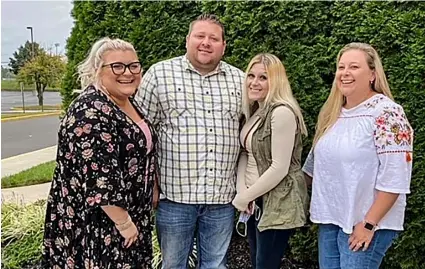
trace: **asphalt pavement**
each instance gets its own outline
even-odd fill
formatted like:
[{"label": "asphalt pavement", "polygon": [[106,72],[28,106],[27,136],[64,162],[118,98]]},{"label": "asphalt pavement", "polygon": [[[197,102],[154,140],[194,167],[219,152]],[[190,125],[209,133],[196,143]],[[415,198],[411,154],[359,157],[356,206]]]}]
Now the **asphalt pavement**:
[{"label": "asphalt pavement", "polygon": [[60,120],[58,115],[53,115],[39,118],[11,121],[1,123],[1,159],[49,147],[53,146],[57,144],[57,134]]},{"label": "asphalt pavement", "polygon": [[[22,93],[18,91],[1,91],[1,109],[2,113],[4,113],[11,110],[12,107],[23,107]],[[61,104],[62,101],[59,92],[44,92],[43,96],[45,105],[54,105]],[[27,90],[24,94],[24,100],[25,106],[33,106],[38,105],[38,99],[36,93]]]}]

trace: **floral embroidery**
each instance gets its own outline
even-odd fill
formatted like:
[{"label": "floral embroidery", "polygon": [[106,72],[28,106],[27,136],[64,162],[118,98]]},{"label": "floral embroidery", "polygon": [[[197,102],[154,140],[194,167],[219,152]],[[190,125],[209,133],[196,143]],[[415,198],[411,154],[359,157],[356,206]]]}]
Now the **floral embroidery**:
[{"label": "floral embroidery", "polygon": [[379,97],[373,98],[372,99],[372,100],[365,104],[365,107],[368,108],[375,108],[376,105],[385,99],[385,97],[381,95],[376,95]]},{"label": "floral embroidery", "polygon": [[[151,268],[152,251],[151,232],[151,218],[153,183],[157,171],[152,169],[156,164],[155,146],[150,152],[145,146],[147,139],[137,126],[102,93],[90,86],[74,101],[60,125],[57,164],[48,200],[43,247],[43,268],[73,268],[77,269],[88,268]],[[98,205],[117,205],[128,211],[139,231],[139,239],[128,249],[123,246],[124,240],[111,221]],[[145,120],[149,127],[154,146],[157,140],[149,121]],[[144,183],[139,179],[144,178]]]},{"label": "floral embroidery", "polygon": [[380,115],[375,119],[375,123],[376,127],[374,131],[375,143],[378,153],[384,151],[401,150],[410,151],[413,139],[413,131],[404,113],[402,108],[399,106],[393,106],[391,107],[384,107]]}]

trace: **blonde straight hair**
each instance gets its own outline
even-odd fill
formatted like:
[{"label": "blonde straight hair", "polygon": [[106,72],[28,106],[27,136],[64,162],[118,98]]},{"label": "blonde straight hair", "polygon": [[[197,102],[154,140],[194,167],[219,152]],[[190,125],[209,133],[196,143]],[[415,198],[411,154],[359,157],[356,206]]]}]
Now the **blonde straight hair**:
[{"label": "blonde straight hair", "polygon": [[111,39],[107,37],[104,37],[95,42],[91,48],[90,52],[87,58],[79,64],[77,68],[78,72],[78,77],[81,83],[81,89],[83,90],[90,85],[95,85],[100,86],[99,76],[101,68],[104,63],[103,59],[103,55],[108,51],[115,50],[119,50],[124,51],[128,50],[132,51],[137,54],[132,44],[123,40],[119,39]]},{"label": "blonde straight hair", "polygon": [[[371,45],[363,43],[351,43],[344,46],[339,52],[337,56],[336,67],[338,69],[338,64],[341,57],[344,53],[350,50],[359,50],[365,53],[367,63],[370,69],[375,72],[375,80],[372,82],[371,87],[375,92],[380,93],[392,99],[393,99],[379,55]],[[337,78],[335,76],[330,93],[325,103],[321,108],[316,126],[316,131],[313,143],[313,147],[317,144],[318,140],[323,136],[325,132],[335,124],[340,114],[342,108],[345,103],[345,98],[337,86]]]},{"label": "blonde straight hair", "polygon": [[264,101],[264,106],[267,107],[274,104],[279,103],[287,105],[292,109],[296,116],[301,133],[307,136],[307,129],[305,125],[302,113],[298,103],[294,97],[287,76],[284,66],[278,57],[269,53],[262,53],[255,56],[250,62],[247,68],[244,82],[242,98],[242,110],[247,120],[250,118],[255,111],[256,102],[251,102],[248,97],[248,93],[247,76],[253,65],[258,64],[263,64],[267,73],[269,90]]}]

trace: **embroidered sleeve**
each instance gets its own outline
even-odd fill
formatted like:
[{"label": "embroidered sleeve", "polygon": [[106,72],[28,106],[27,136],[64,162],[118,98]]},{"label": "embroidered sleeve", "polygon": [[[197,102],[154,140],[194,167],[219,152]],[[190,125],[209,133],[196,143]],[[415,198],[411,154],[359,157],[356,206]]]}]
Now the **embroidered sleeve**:
[{"label": "embroidered sleeve", "polygon": [[379,166],[376,187],[378,190],[396,193],[409,193],[412,167],[413,131],[409,123],[401,106],[394,104],[390,104],[384,106],[375,120],[374,140],[376,149],[379,159]]},{"label": "embroidered sleeve", "polygon": [[314,165],[314,159],[313,148],[312,148],[309,153],[302,168],[302,171],[311,177],[313,177]]}]

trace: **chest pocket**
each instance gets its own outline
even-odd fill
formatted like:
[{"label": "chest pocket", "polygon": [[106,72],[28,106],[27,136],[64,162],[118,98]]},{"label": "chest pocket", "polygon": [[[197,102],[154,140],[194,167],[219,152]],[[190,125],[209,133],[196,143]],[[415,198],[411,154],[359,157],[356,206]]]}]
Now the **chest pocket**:
[{"label": "chest pocket", "polygon": [[221,89],[217,96],[215,98],[214,103],[216,103],[221,104],[217,106],[217,107],[226,119],[227,118],[233,120],[239,120],[239,118],[241,114],[241,94],[239,90],[237,89],[232,85],[227,89]]},{"label": "chest pocket", "polygon": [[170,117],[174,118],[175,117],[187,117],[195,114],[195,96],[192,92],[188,91],[181,86],[177,86],[167,94],[166,98],[167,102],[166,101],[167,107],[164,109],[168,109]]}]

